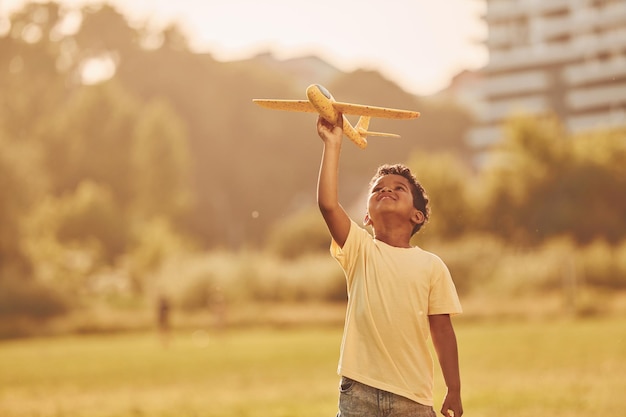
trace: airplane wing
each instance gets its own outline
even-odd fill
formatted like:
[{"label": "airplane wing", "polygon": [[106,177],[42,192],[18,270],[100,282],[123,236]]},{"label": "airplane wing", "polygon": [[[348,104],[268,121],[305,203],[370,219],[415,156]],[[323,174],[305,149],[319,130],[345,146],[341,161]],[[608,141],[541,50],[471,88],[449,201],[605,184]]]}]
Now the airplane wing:
[{"label": "airplane wing", "polygon": [[307,100],[273,100],[257,99],[253,99],[253,102],[262,107],[270,109],[289,111],[304,112],[316,113],[317,112],[310,102]]},{"label": "airplane wing", "polygon": [[412,119],[420,117],[420,113],[413,111],[379,107],[372,106],[338,102],[334,102],[333,105],[337,110],[344,114],[353,115],[367,116],[380,118],[401,119]]},{"label": "airplane wing", "polygon": [[[340,112],[347,115],[367,116],[380,118],[397,119],[414,119],[420,116],[419,112],[389,108],[377,107],[373,106],[339,102],[333,101],[333,106]],[[270,109],[289,111],[316,113],[317,111],[308,100],[285,100],[263,99],[253,99],[253,102],[262,107]]]},{"label": "airplane wing", "polygon": [[400,138],[400,135],[391,133],[375,132],[359,129],[358,132],[360,135],[365,136],[388,137],[386,138]]}]

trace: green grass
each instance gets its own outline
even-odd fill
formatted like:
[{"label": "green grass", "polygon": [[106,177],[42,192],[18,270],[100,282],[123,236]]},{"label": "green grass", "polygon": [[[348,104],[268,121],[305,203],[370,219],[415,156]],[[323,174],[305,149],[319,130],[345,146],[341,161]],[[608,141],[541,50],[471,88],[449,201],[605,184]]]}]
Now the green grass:
[{"label": "green grass", "polygon": [[606,319],[600,320],[505,323],[486,326],[476,324],[464,327],[459,331],[464,388],[465,407],[473,415],[487,417],[506,415],[512,417],[564,416],[573,417],[595,415],[619,415],[626,407],[626,338],[626,319]]},{"label": "green grass", "polygon": [[[149,416],[258,417],[333,416],[336,412],[338,378],[335,373],[341,330],[335,327],[297,329],[272,329],[232,330],[217,334],[181,332],[175,334],[168,348],[163,348],[154,334],[135,334],[84,336],[17,340],[0,342],[0,417],[126,417]],[[464,403],[467,416],[496,417],[516,417],[618,415],[626,406],[626,319],[534,322],[466,322],[459,318],[456,323],[461,355]],[[441,380],[438,376],[436,400],[439,407],[442,394]]]}]

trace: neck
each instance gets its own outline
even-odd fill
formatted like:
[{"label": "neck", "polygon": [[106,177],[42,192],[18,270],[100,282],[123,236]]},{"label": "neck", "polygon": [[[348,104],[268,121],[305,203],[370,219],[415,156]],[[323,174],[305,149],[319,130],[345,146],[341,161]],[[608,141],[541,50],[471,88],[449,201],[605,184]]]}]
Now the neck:
[{"label": "neck", "polygon": [[410,248],[411,230],[407,230],[406,228],[391,229],[383,228],[377,228],[373,230],[374,238],[379,241],[383,242],[391,246],[402,248]]}]

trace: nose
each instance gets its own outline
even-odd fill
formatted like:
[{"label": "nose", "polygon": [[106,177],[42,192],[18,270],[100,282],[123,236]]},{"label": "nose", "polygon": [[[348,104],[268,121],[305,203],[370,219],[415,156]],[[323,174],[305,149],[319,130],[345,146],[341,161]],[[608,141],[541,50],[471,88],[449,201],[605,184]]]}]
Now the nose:
[{"label": "nose", "polygon": [[384,186],[381,190],[381,192],[390,192],[392,191],[391,188],[390,188],[386,186]]}]

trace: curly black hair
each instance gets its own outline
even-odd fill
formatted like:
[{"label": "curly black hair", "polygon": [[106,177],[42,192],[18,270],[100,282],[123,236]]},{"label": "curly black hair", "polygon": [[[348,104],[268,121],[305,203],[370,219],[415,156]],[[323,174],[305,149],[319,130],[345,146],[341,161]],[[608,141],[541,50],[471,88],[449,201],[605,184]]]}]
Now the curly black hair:
[{"label": "curly black hair", "polygon": [[424,222],[420,224],[416,224],[411,234],[417,233],[428,220],[430,216],[429,198],[423,187],[412,173],[408,167],[402,164],[385,164],[378,167],[376,174],[372,178],[369,185],[370,189],[378,179],[386,175],[399,175],[407,179],[411,187],[411,191],[413,198],[413,206],[424,214]]}]

